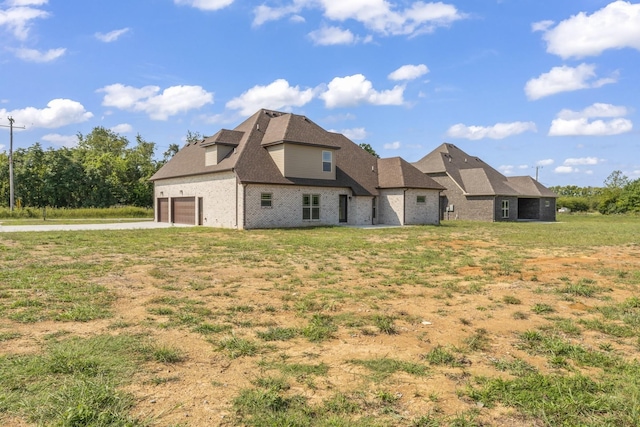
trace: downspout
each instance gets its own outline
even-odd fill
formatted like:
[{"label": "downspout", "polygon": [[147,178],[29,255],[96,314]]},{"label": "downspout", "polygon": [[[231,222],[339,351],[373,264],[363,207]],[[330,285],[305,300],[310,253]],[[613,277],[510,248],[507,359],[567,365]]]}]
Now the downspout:
[{"label": "downspout", "polygon": [[239,184],[237,175],[235,172],[235,168],[230,169],[234,175],[236,179],[236,183],[234,191],[235,191],[235,228],[238,229],[238,186]]},{"label": "downspout", "polygon": [[442,190],[439,190],[438,195],[438,207],[437,224],[438,226],[441,225],[441,221],[440,216],[441,218],[442,208],[441,204],[442,202],[442,198],[441,193],[442,195]]},{"label": "downspout", "polygon": [[243,230],[246,229],[246,193],[247,193],[246,189],[248,185],[249,184],[243,184]]}]

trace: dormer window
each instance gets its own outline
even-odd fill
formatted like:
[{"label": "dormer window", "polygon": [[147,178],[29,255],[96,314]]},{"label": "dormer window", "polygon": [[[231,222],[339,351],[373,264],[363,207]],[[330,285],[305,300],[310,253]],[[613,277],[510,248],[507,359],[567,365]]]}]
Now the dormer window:
[{"label": "dormer window", "polygon": [[332,170],[332,152],[330,151],[322,151],[322,162],[323,172],[331,172]]}]

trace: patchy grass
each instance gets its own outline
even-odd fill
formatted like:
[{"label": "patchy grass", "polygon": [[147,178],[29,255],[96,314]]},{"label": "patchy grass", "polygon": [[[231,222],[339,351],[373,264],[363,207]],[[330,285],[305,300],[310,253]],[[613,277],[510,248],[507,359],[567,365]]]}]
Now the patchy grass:
[{"label": "patchy grass", "polygon": [[445,222],[439,227],[414,227],[368,230],[335,227],[298,230],[255,230],[244,232],[202,228],[86,232],[16,233],[0,236],[0,425],[184,426],[189,425],[416,426],[527,425],[638,425],[640,322],[640,217],[569,216],[554,224]]}]

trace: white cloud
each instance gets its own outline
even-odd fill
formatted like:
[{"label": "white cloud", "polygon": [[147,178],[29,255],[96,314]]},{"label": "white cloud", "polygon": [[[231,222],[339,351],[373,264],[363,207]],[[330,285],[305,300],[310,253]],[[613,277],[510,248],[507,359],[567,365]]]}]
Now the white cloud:
[{"label": "white cloud", "polygon": [[55,133],[51,134],[43,135],[42,140],[58,146],[67,147],[69,148],[77,146],[78,140],[77,135],[62,135]]},{"label": "white cloud", "polygon": [[115,126],[109,129],[112,131],[119,134],[125,133],[129,133],[133,131],[133,127],[129,124],[127,123],[123,123]]},{"label": "white cloud", "polygon": [[334,45],[353,44],[357,42],[356,36],[349,30],[344,30],[338,27],[330,26],[332,27],[322,26],[320,29],[313,31],[309,34],[310,39],[314,42],[315,45]]},{"label": "white cloud", "polygon": [[433,32],[439,27],[446,27],[458,20],[465,18],[464,14],[460,13],[455,6],[439,2],[426,3],[421,1],[414,2],[404,10],[397,11],[392,9],[393,5],[386,0],[359,0],[355,1],[333,0],[321,0],[324,15],[331,20],[343,21],[351,19],[359,22],[372,31],[386,35],[407,35]]},{"label": "white cloud", "polygon": [[[548,135],[551,136],[603,136],[616,135],[629,132],[633,129],[633,124],[630,120],[620,117],[628,114],[627,108],[623,106],[617,106],[610,104],[596,103],[578,112],[567,109],[563,109],[557,114],[557,118],[553,120]],[[611,120],[589,120],[594,118],[608,118]]]},{"label": "white cloud", "polygon": [[580,171],[578,170],[580,169],[569,166],[559,166],[554,169],[555,174],[556,173],[561,174],[565,174],[576,173]]},{"label": "white cloud", "polygon": [[595,103],[579,112],[577,112],[567,109],[563,109],[558,113],[557,117],[563,119],[589,118],[598,117],[617,117],[626,116],[628,112],[627,108],[623,106],[616,106],[611,104],[599,103]]},{"label": "white cloud", "polygon": [[361,74],[355,74],[355,75],[343,77],[336,77],[329,83],[326,91],[319,96],[324,100],[327,108],[354,106],[363,103],[368,103],[374,105],[402,105],[404,101],[403,96],[404,90],[404,86],[396,86],[392,89],[384,91],[376,91],[373,87],[372,83]]},{"label": "white cloud", "polygon": [[48,0],[6,0],[5,3],[9,6],[40,6],[48,3]]},{"label": "white cloud", "polygon": [[548,135],[551,136],[605,136],[616,135],[632,131],[633,125],[629,119],[618,118],[607,121],[601,120],[590,121],[586,118],[568,120],[559,118],[553,120]]},{"label": "white cloud", "polygon": [[602,161],[596,157],[586,157],[582,158],[566,158],[563,164],[566,166],[593,165],[597,165]]},{"label": "white cloud", "polygon": [[640,4],[633,4],[627,1],[618,0],[611,3],[591,15],[581,12],[561,22],[553,28],[548,27],[544,29],[543,39],[547,42],[547,52],[554,54],[566,59],[572,57],[577,58],[600,55],[604,50],[613,49],[631,48],[640,50]]},{"label": "white cloud", "polygon": [[547,31],[553,24],[554,26],[554,21],[548,20],[543,20],[545,21],[540,21],[532,24],[532,31],[536,32],[541,31]]},{"label": "white cloud", "polygon": [[549,166],[553,164],[555,160],[551,159],[544,159],[536,162],[536,166],[540,166],[544,167],[545,166]]},{"label": "white cloud", "polygon": [[106,86],[97,92],[105,92],[102,105],[109,107],[114,107],[128,111],[143,112],[149,115],[152,120],[166,120],[171,116],[186,112],[193,109],[197,109],[207,104],[213,103],[213,93],[207,92],[200,86],[188,86],[182,85],[169,87],[160,93],[160,88],[156,86],[147,86],[140,88],[118,84]]},{"label": "white cloud", "polygon": [[278,7],[271,7],[264,4],[256,7],[254,10],[254,19],[252,25],[255,26],[259,26],[267,22],[278,20],[290,15],[296,16],[304,7],[304,1],[294,1],[294,3],[288,6]]},{"label": "white cloud", "polygon": [[34,107],[28,107],[23,109],[8,111],[4,109],[0,109],[0,116],[12,116],[16,121],[16,123],[20,123],[24,125],[28,128],[58,128],[69,124],[85,122],[94,116],[91,112],[87,112],[81,103],[68,99],[52,99],[44,109],[38,109]]},{"label": "white cloud", "polygon": [[51,49],[45,52],[41,52],[35,49],[21,48],[14,50],[17,57],[23,60],[31,62],[37,62],[42,63],[54,61],[65,54],[66,50],[67,49],[63,48]]},{"label": "white cloud", "polygon": [[115,41],[121,36],[128,32],[131,29],[127,28],[121,28],[123,29],[114,30],[107,33],[102,33],[96,32],[94,35],[97,39],[103,42],[108,43]]},{"label": "white cloud", "polygon": [[308,89],[302,90],[297,86],[290,86],[287,80],[279,79],[266,86],[257,85],[243,93],[243,94],[227,102],[226,107],[230,109],[239,110],[241,115],[248,116],[254,113],[260,108],[275,109],[273,110],[283,109],[288,110],[292,107],[299,107],[304,105],[311,101],[315,95],[315,89]]},{"label": "white cloud", "polygon": [[525,93],[530,100],[535,100],[558,93],[583,89],[600,87],[606,84],[614,83],[618,80],[616,73],[610,77],[593,80],[596,78],[595,65],[583,63],[576,67],[562,66],[552,68],[548,73],[543,73],[537,78],[532,79],[527,82],[525,86]]},{"label": "white cloud", "polygon": [[500,165],[497,169],[505,175],[512,175],[514,172],[515,167],[512,165]]},{"label": "white cloud", "polygon": [[528,131],[537,132],[536,124],[532,122],[513,122],[511,123],[497,123],[496,125],[487,127],[481,126],[467,126],[461,123],[451,126],[447,132],[447,135],[454,138],[463,138],[471,140],[477,140],[485,138],[498,139],[503,139],[507,137],[523,133]]},{"label": "white cloud", "polygon": [[185,5],[202,10],[213,11],[217,10],[222,9],[232,4],[235,0],[174,0],[175,5]]},{"label": "white cloud", "polygon": [[466,14],[459,12],[455,6],[439,2],[426,3],[422,1],[416,1],[403,10],[396,10],[391,3],[386,0],[352,0],[348,1],[340,0],[294,0],[291,4],[277,7],[271,7],[264,4],[255,8],[253,26],[259,26],[269,21],[281,19],[292,14],[299,14],[303,9],[316,7],[321,9],[326,19],[341,22],[349,20],[357,21],[373,32],[384,35],[415,35],[423,33],[430,33],[441,27],[449,27],[453,22],[467,18]]},{"label": "white cloud", "polygon": [[412,80],[420,77],[428,73],[429,71],[428,67],[422,63],[418,65],[404,65],[399,68],[388,75],[388,79],[396,81],[401,80]]},{"label": "white cloud", "polygon": [[50,17],[49,13],[43,10],[29,6],[37,6],[47,3],[43,2],[14,1],[9,3],[9,9],[0,9],[0,27],[6,27],[13,35],[17,40],[26,40],[29,34],[31,22],[36,19],[40,19]]},{"label": "white cloud", "polygon": [[383,147],[386,150],[397,150],[401,147],[401,143],[399,141],[395,141],[391,143],[385,143]]},{"label": "white cloud", "polygon": [[341,133],[352,141],[361,140],[365,139],[368,135],[364,127],[359,128],[343,129],[343,130],[339,132]]}]

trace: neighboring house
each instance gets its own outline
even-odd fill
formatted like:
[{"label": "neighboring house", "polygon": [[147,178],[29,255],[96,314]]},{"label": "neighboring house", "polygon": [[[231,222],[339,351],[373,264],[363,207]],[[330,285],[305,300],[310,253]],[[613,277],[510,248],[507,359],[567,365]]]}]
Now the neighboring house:
[{"label": "neighboring house", "polygon": [[447,189],[441,194],[441,219],[455,219],[493,221],[510,221],[525,220],[556,221],[556,194],[529,176],[506,177],[477,157],[471,156],[452,144],[444,143],[413,165]]},{"label": "neighboring house", "polygon": [[233,130],[224,129],[201,141],[188,143],[150,179],[155,183],[155,221],[181,223],[240,229],[311,226],[315,225],[439,224],[439,195],[443,187],[401,158],[378,159],[342,135],[325,130],[304,116],[261,109]]}]

